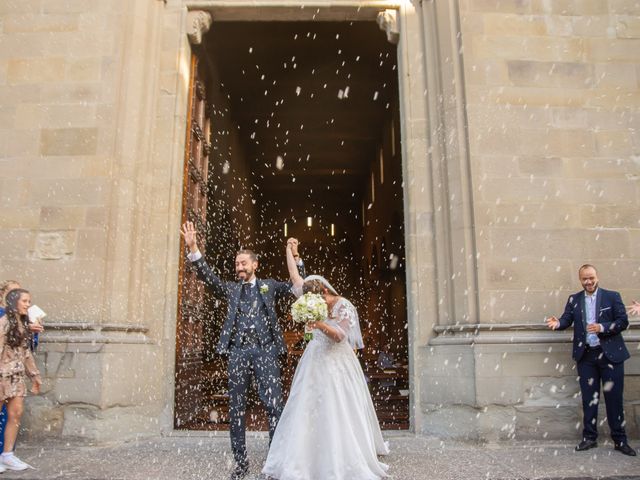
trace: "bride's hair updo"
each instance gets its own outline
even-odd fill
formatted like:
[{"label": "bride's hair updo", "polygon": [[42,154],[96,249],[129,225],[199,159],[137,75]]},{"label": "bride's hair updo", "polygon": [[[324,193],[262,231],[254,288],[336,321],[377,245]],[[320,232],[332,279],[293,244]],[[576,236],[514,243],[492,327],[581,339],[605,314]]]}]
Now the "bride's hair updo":
[{"label": "bride's hair updo", "polygon": [[310,280],[303,283],[303,293],[307,293],[309,292],[317,294],[322,294],[327,287],[319,280]]}]

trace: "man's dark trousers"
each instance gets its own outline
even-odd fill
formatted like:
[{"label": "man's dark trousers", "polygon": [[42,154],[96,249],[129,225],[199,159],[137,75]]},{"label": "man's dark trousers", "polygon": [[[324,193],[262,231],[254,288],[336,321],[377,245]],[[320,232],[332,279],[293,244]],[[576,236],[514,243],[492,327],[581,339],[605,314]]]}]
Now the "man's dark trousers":
[{"label": "man's dark trousers", "polygon": [[230,432],[233,454],[237,465],[243,468],[248,465],[245,432],[245,419],[247,399],[247,392],[253,375],[255,375],[260,399],[268,412],[270,441],[272,439],[283,408],[283,399],[278,358],[276,349],[273,343],[267,346],[251,345],[238,347],[232,346],[229,355],[228,371],[230,403]]},{"label": "man's dark trousers", "polygon": [[602,384],[608,422],[611,432],[611,436],[616,445],[627,444],[627,439],[624,427],[623,402],[624,362],[613,364],[605,356],[601,347],[592,348],[587,347],[581,359],[577,364],[582,399],[584,419],[583,438],[589,440],[596,440],[598,435],[597,430],[597,418],[601,384]]}]

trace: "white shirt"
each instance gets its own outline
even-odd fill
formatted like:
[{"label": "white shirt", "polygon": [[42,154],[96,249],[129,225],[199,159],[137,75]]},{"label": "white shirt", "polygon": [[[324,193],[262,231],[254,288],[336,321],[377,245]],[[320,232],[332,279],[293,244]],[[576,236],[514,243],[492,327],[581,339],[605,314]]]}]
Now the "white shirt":
[{"label": "white shirt", "polygon": [[[588,325],[596,323],[596,307],[597,293],[598,289],[596,289],[593,294],[589,294],[585,291],[586,324]],[[591,333],[587,332],[587,342],[589,346],[594,347],[600,345],[599,339],[596,333]],[[599,330],[602,331],[602,327],[599,326]]]}]

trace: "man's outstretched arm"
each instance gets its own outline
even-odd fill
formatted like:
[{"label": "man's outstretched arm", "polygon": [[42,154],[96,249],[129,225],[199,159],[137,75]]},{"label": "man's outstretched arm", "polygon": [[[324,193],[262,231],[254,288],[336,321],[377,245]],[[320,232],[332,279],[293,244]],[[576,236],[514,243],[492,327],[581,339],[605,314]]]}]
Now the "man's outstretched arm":
[{"label": "man's outstretched arm", "polygon": [[219,297],[226,297],[226,290],[222,281],[211,269],[204,259],[197,245],[197,232],[192,222],[186,222],[181,229],[181,234],[184,239],[185,243],[189,249],[189,253],[187,256],[196,270],[197,278],[204,282],[207,287],[211,288],[214,294]]}]

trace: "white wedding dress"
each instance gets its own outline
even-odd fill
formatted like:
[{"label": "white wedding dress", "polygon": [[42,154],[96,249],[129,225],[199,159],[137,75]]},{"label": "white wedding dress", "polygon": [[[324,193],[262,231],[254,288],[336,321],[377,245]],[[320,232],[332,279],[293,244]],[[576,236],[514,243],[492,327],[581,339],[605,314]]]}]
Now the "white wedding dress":
[{"label": "white wedding dress", "polygon": [[356,308],[347,300],[340,298],[332,310],[328,324],[337,328],[344,336],[338,343],[316,329],[296,369],[289,396],[273,438],[263,473],[278,480],[374,480],[386,477],[387,465],[378,461],[377,455],[389,454],[388,446],[383,440],[378,421],[361,366],[352,349],[352,345],[362,345]]}]

